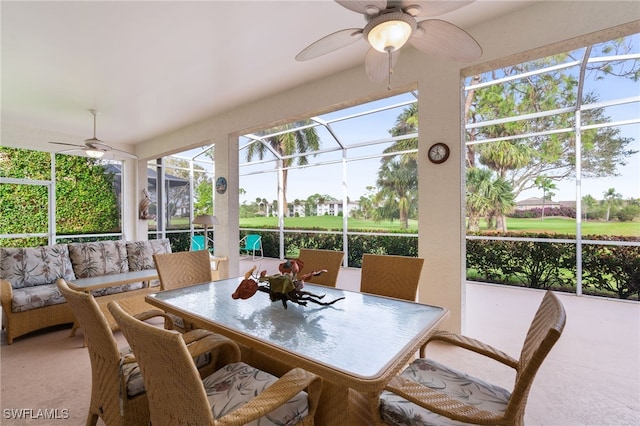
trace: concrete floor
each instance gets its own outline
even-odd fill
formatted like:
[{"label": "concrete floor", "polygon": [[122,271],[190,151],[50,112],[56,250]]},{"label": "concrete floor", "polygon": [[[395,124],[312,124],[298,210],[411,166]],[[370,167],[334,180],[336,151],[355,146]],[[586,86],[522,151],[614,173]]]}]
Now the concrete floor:
[{"label": "concrete floor", "polygon": [[[529,396],[525,418],[526,424],[545,426],[612,425],[640,425],[640,304],[636,303],[559,294],[567,312],[567,324],[563,334],[538,373]],[[86,350],[82,348],[82,330],[73,338],[68,338],[70,327],[59,327],[16,339],[13,345],[7,346],[3,331],[0,352],[0,425],[81,425],[85,423],[91,383],[89,359]],[[517,357],[529,323],[542,297],[541,291],[480,284],[467,284],[466,334],[480,339]],[[514,379],[510,369],[492,361],[439,345],[432,345],[429,355],[508,388]],[[337,287],[354,290],[359,288],[359,269],[342,269]],[[58,409],[59,420],[46,420],[39,418],[16,420],[13,409],[36,417],[38,410]],[[275,272],[276,260],[259,261],[259,268]],[[249,261],[243,261],[239,270],[243,273],[254,264]],[[117,338],[124,343],[121,333],[116,333]]]}]

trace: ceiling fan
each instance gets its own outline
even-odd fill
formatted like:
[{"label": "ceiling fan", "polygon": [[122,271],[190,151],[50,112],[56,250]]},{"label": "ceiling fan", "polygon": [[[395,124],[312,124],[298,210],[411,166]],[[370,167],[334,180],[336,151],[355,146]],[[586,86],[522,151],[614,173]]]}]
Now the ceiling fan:
[{"label": "ceiling fan", "polygon": [[99,113],[93,109],[88,110],[93,116],[93,137],[84,141],[84,145],[73,144],[62,142],[48,142],[52,144],[62,145],[76,147],[76,149],[67,149],[58,153],[77,152],[83,152],[88,156],[94,158],[101,158],[105,156],[105,154],[109,153],[108,157],[113,159],[120,158],[130,158],[137,159],[137,156],[128,152],[113,148],[97,138],[96,135],[96,118]]},{"label": "ceiling fan", "polygon": [[371,81],[383,81],[388,75],[390,87],[391,73],[399,55],[399,49],[408,42],[421,52],[439,55],[461,61],[474,61],[482,55],[482,49],[475,39],[459,27],[447,21],[436,19],[417,20],[417,18],[437,16],[460,8],[474,2],[473,0],[334,0],[340,5],[350,10],[364,15],[366,23],[363,28],[351,28],[338,31],[319,39],[301,51],[295,58],[299,61],[304,61],[324,55],[351,44],[363,38],[367,40],[371,46],[365,58],[365,66],[366,72]]}]

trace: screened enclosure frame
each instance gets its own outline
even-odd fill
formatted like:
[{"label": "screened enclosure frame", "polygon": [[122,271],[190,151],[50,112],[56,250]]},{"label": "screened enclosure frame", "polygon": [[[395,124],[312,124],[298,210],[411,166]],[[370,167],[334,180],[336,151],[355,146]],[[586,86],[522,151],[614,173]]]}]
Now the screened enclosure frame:
[{"label": "screened enclosure frame", "polygon": [[582,250],[584,244],[640,247],[640,241],[609,241],[582,239],[582,224],[583,220],[582,209],[582,135],[584,131],[608,127],[616,127],[636,124],[640,124],[640,116],[631,119],[610,121],[601,123],[583,125],[581,119],[585,111],[606,107],[626,105],[636,103],[640,106],[640,95],[619,98],[587,104],[583,103],[585,80],[588,65],[597,63],[632,60],[640,62],[640,53],[591,58],[593,44],[585,47],[582,59],[569,62],[479,83],[465,85],[465,91],[479,89],[512,81],[579,66],[577,93],[575,105],[568,107],[471,123],[465,123],[466,136],[469,130],[500,124],[505,124],[537,118],[551,117],[559,114],[568,113],[574,114],[574,126],[570,127],[512,135],[504,137],[490,138],[465,142],[465,146],[477,145],[495,142],[524,139],[563,133],[571,133],[575,135],[575,160],[576,234],[576,239],[553,239],[464,235],[467,240],[521,241],[538,243],[545,242],[576,244],[576,295],[582,295],[583,291]]}]

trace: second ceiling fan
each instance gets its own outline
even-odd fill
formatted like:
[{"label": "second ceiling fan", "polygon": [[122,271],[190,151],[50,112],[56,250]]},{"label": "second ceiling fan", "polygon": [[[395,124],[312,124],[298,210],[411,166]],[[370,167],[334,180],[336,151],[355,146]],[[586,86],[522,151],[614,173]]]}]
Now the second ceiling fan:
[{"label": "second ceiling fan", "polygon": [[136,155],[128,152],[113,148],[96,137],[96,118],[99,113],[93,109],[88,110],[93,116],[93,137],[89,139],[84,139],[84,145],[72,144],[74,143],[56,142],[52,141],[48,143],[59,145],[70,146],[75,148],[57,152],[60,153],[65,153],[80,152],[92,158],[99,158],[122,159],[126,158],[139,159]]},{"label": "second ceiling fan", "polygon": [[482,49],[475,39],[459,27],[447,21],[436,19],[416,20],[421,17],[432,17],[456,10],[471,3],[475,0],[445,0],[441,1],[425,0],[334,0],[339,4],[350,10],[364,15],[367,24],[362,28],[351,28],[337,31],[318,40],[301,51],[295,58],[299,61],[304,61],[324,55],[351,44],[363,38],[367,40],[371,46],[365,57],[365,67],[368,77],[373,81],[381,81],[390,76],[399,55],[399,49],[408,42],[421,52],[439,55],[461,61],[474,61],[482,55]]}]

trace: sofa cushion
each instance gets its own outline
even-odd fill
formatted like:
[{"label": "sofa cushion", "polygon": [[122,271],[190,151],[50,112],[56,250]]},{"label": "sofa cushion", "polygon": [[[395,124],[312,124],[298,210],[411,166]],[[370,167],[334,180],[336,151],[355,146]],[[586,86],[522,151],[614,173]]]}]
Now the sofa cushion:
[{"label": "sofa cushion", "polygon": [[[152,256],[157,253],[171,253],[171,247],[168,239],[154,239],[156,240],[136,241],[130,241],[126,243],[126,248],[130,271],[136,271],[155,268],[155,263]],[[156,279],[149,282],[149,287],[160,287],[160,280]]]},{"label": "sofa cushion", "polygon": [[69,253],[75,274],[77,278],[83,278],[128,272],[129,268],[126,252],[126,247],[124,241],[99,241],[95,242],[75,243],[69,243]]},{"label": "sofa cushion", "polygon": [[13,290],[12,306],[11,308],[13,312],[21,312],[67,302],[60,292],[56,284],[46,284],[44,285],[40,285],[15,289]]},{"label": "sofa cushion", "polygon": [[153,259],[153,255],[156,254],[171,253],[171,247],[168,239],[155,239],[157,240],[135,241],[130,241],[126,242],[126,249],[130,271],[136,271],[155,268],[155,263]]},{"label": "sofa cushion", "polygon": [[66,244],[56,244],[56,245],[27,248],[0,248],[0,277],[10,282],[14,289],[51,284],[55,285],[56,280],[60,277],[70,281],[76,278],[72,266],[68,249]]}]

